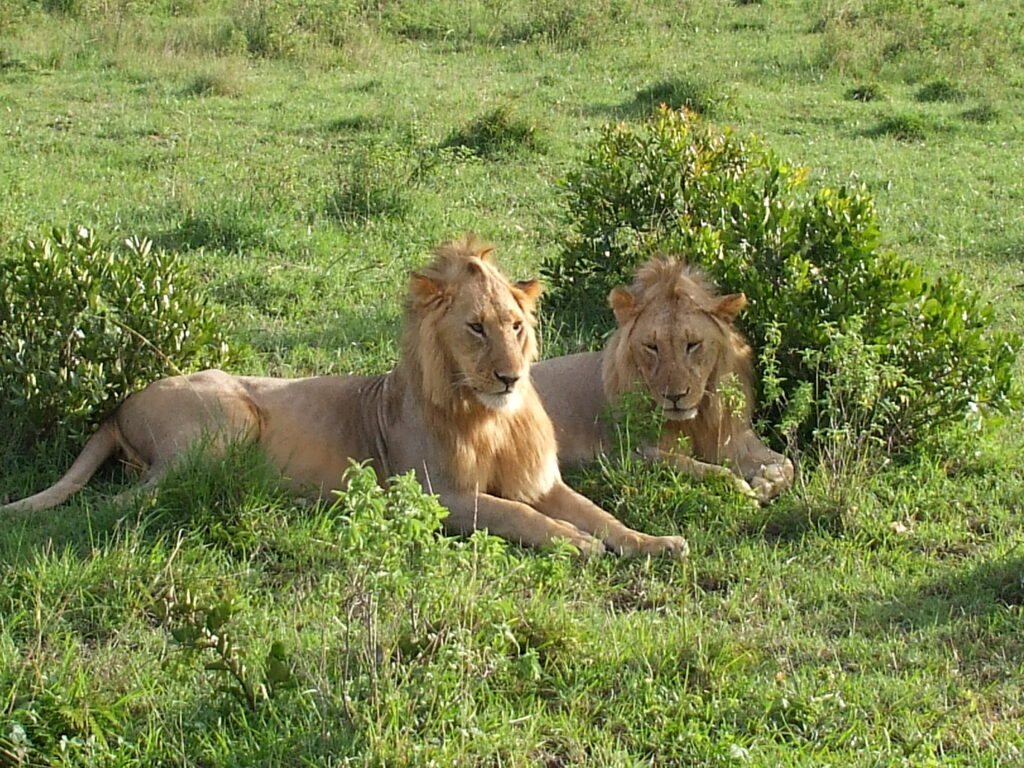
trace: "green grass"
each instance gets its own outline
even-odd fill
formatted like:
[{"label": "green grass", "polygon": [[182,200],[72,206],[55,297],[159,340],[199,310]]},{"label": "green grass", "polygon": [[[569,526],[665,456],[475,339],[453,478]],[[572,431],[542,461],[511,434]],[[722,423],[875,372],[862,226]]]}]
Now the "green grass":
[{"label": "green grass", "polygon": [[[903,462],[877,467],[837,450],[817,459],[801,445],[798,485],[770,508],[754,508],[721,487],[696,486],[660,467],[597,465],[570,474],[571,482],[627,522],[654,533],[683,533],[693,547],[689,561],[576,561],[562,551],[531,553],[484,536],[453,540],[436,534],[436,510],[405,485],[386,494],[361,486],[336,505],[301,506],[281,495],[253,456],[231,456],[226,466],[191,466],[149,499],[111,504],[127,473],[110,468],[77,498],[51,513],[9,516],[0,532],[0,765],[462,765],[466,766],[819,765],[995,766],[1017,764],[1023,748],[1022,419],[1014,413],[979,443],[956,439]],[[0,249],[57,226],[83,225],[106,237],[144,236],[183,255],[226,320],[231,337],[254,348],[244,371],[286,375],[384,371],[394,363],[404,277],[436,243],[471,229],[499,244],[499,260],[515,277],[528,277],[559,248],[565,210],[560,183],[607,120],[640,119],[639,96],[711,88],[715,121],[754,134],[821,184],[865,183],[875,197],[887,245],[932,271],[962,273],[995,304],[1000,325],[1019,329],[1024,233],[1020,189],[1024,19],[1005,3],[655,2],[380,3],[147,0],[130,3],[16,1],[0,6]],[[24,451],[0,440],[0,494],[15,498],[51,482],[78,448],[59,436]],[[266,683],[274,643],[281,643],[293,681],[250,707],[231,673],[205,666],[228,657],[245,661],[247,682]],[[225,656],[178,641],[214,611],[239,651]],[[495,135],[515,149],[491,155],[448,146],[452,137]],[[598,338],[570,338],[553,325],[543,330],[545,355],[597,344]],[[523,126],[543,129],[541,151],[528,151]],[[866,83],[885,100],[847,98]],[[951,84],[962,97],[951,100],[932,83]],[[186,590],[201,611],[187,616]]]}]

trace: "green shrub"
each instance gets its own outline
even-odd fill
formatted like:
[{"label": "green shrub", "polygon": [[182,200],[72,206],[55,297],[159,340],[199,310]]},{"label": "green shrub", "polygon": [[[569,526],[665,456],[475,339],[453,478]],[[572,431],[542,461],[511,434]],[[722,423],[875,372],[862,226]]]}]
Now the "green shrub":
[{"label": "green shrub", "polygon": [[961,102],[967,97],[964,91],[956,84],[944,78],[940,78],[931,81],[924,85],[915,95],[916,100],[922,102]]},{"label": "green shrub", "polygon": [[443,148],[461,148],[481,157],[492,158],[514,153],[520,150],[536,150],[541,148],[537,127],[532,121],[514,114],[509,106],[500,106],[476,118],[462,128],[453,132],[442,145]]},{"label": "green shrub", "polygon": [[116,247],[103,244],[88,230],[53,231],[52,237],[27,241],[0,256],[0,347],[6,352],[0,362],[0,386],[4,395],[0,408],[8,418],[16,415],[27,430],[25,439],[59,429],[78,435],[87,432],[91,424],[104,416],[118,399],[155,379],[186,369],[228,362],[230,353],[213,314],[205,305],[182,263],[172,254],[151,250],[149,241],[132,239]]},{"label": "green shrub", "polygon": [[[551,286],[545,311],[574,318],[587,329],[607,329],[612,321],[605,297],[614,285],[628,283],[637,264],[654,253],[672,250],[703,266],[725,291],[744,291],[750,302],[740,324],[762,356],[761,415],[779,431],[806,439],[851,427],[889,446],[906,445],[984,409],[1012,405],[1011,375],[1019,338],[991,329],[992,309],[953,275],[928,280],[919,268],[879,247],[880,234],[872,200],[863,189],[805,189],[805,171],[787,165],[753,139],[744,140],[705,125],[688,114],[663,109],[645,125],[609,125],[580,168],[566,179],[569,225],[561,253],[541,267]],[[855,354],[872,370],[858,372],[843,364]]]},{"label": "green shrub", "polygon": [[883,100],[886,98],[884,89],[880,83],[874,82],[869,82],[857,85],[846,91],[845,96],[847,100],[863,102],[867,102]]},{"label": "green shrub", "polygon": [[933,130],[932,124],[920,115],[912,113],[898,113],[883,117],[876,126],[866,132],[869,137],[890,137],[902,141],[924,141]]}]

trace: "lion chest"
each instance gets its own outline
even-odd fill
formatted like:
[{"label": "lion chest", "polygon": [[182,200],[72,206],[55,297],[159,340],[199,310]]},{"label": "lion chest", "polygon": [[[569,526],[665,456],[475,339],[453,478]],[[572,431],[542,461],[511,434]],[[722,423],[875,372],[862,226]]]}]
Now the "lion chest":
[{"label": "lion chest", "polygon": [[535,500],[548,492],[559,476],[553,433],[549,424],[537,423],[527,418],[493,418],[469,426],[457,434],[451,435],[449,471],[456,486],[461,491],[486,493],[510,499],[527,502]]}]

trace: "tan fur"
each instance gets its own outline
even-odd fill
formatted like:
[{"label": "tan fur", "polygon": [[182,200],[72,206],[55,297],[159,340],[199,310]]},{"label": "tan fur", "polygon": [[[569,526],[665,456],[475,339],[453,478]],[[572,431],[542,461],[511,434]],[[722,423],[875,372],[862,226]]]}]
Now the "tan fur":
[{"label": "tan fur", "polygon": [[434,262],[411,275],[405,312],[401,362],[384,377],[347,376],[292,379],[234,376],[215,370],[159,380],[128,398],[91,439],[68,473],[48,490],[1,508],[0,512],[45,509],[60,503],[82,486],[106,458],[118,452],[147,467],[146,482],[155,482],[191,447],[201,442],[215,452],[232,439],[255,440],[297,492],[324,497],[341,483],[342,474],[352,461],[369,461],[381,479],[414,470],[424,487],[437,494],[450,511],[444,525],[451,531],[466,532],[479,528],[524,544],[541,545],[563,537],[585,552],[603,552],[605,545],[623,554],[655,553],[686,554],[686,541],[678,537],[653,537],[632,530],[561,482],[553,430],[529,378],[529,368],[537,353],[534,302],[541,289],[535,280],[512,285],[490,261],[492,248],[469,236],[438,248]]},{"label": "tan fur", "polygon": [[[651,396],[665,418],[660,443],[642,447],[644,456],[666,460],[697,476],[733,473],[738,486],[763,501],[772,498],[793,482],[793,463],[764,445],[753,431],[750,415],[753,403],[751,349],[732,323],[747,302],[742,293],[718,297],[701,272],[672,257],[651,259],[638,270],[631,288],[615,288],[608,297],[619,326],[602,352],[557,358],[534,366],[533,378],[558,434],[560,462],[565,463],[590,460],[607,447],[608,433],[601,412],[621,395],[638,387]],[[735,388],[742,395],[743,407],[732,412],[723,399],[721,386]],[[679,448],[683,436],[690,453]]]}]

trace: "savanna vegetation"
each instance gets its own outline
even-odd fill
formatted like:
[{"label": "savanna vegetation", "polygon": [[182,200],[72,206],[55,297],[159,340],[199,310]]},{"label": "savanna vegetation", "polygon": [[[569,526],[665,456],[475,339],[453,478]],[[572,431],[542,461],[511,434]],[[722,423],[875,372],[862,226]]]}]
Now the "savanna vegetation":
[{"label": "savanna vegetation", "polygon": [[0,765],[877,766],[1015,766],[1024,750],[1024,541],[1019,349],[1024,221],[1022,123],[1024,16],[1011,2],[919,0],[433,2],[324,0],[7,0],[0,5],[0,498],[13,500],[53,482],[80,447],[83,434],[126,391],[153,377],[210,364],[271,375],[386,371],[395,361],[404,278],[434,245],[470,229],[499,244],[499,260],[515,278],[544,273],[550,287],[542,325],[544,356],[598,347],[614,322],[602,296],[642,258],[664,248],[683,251],[752,302],[740,323],[759,351],[760,429],[799,463],[794,489],[762,508],[720,483],[699,484],[623,453],[569,474],[569,482],[636,528],[689,539],[688,560],[577,559],[567,547],[534,553],[481,534],[462,539],[440,536],[441,508],[407,477],[382,490],[360,469],[334,504],[301,505],[282,492],[258,455],[240,446],[219,462],[189,461],[148,497],[114,501],[130,473],[115,465],[62,508],[0,519]]}]

